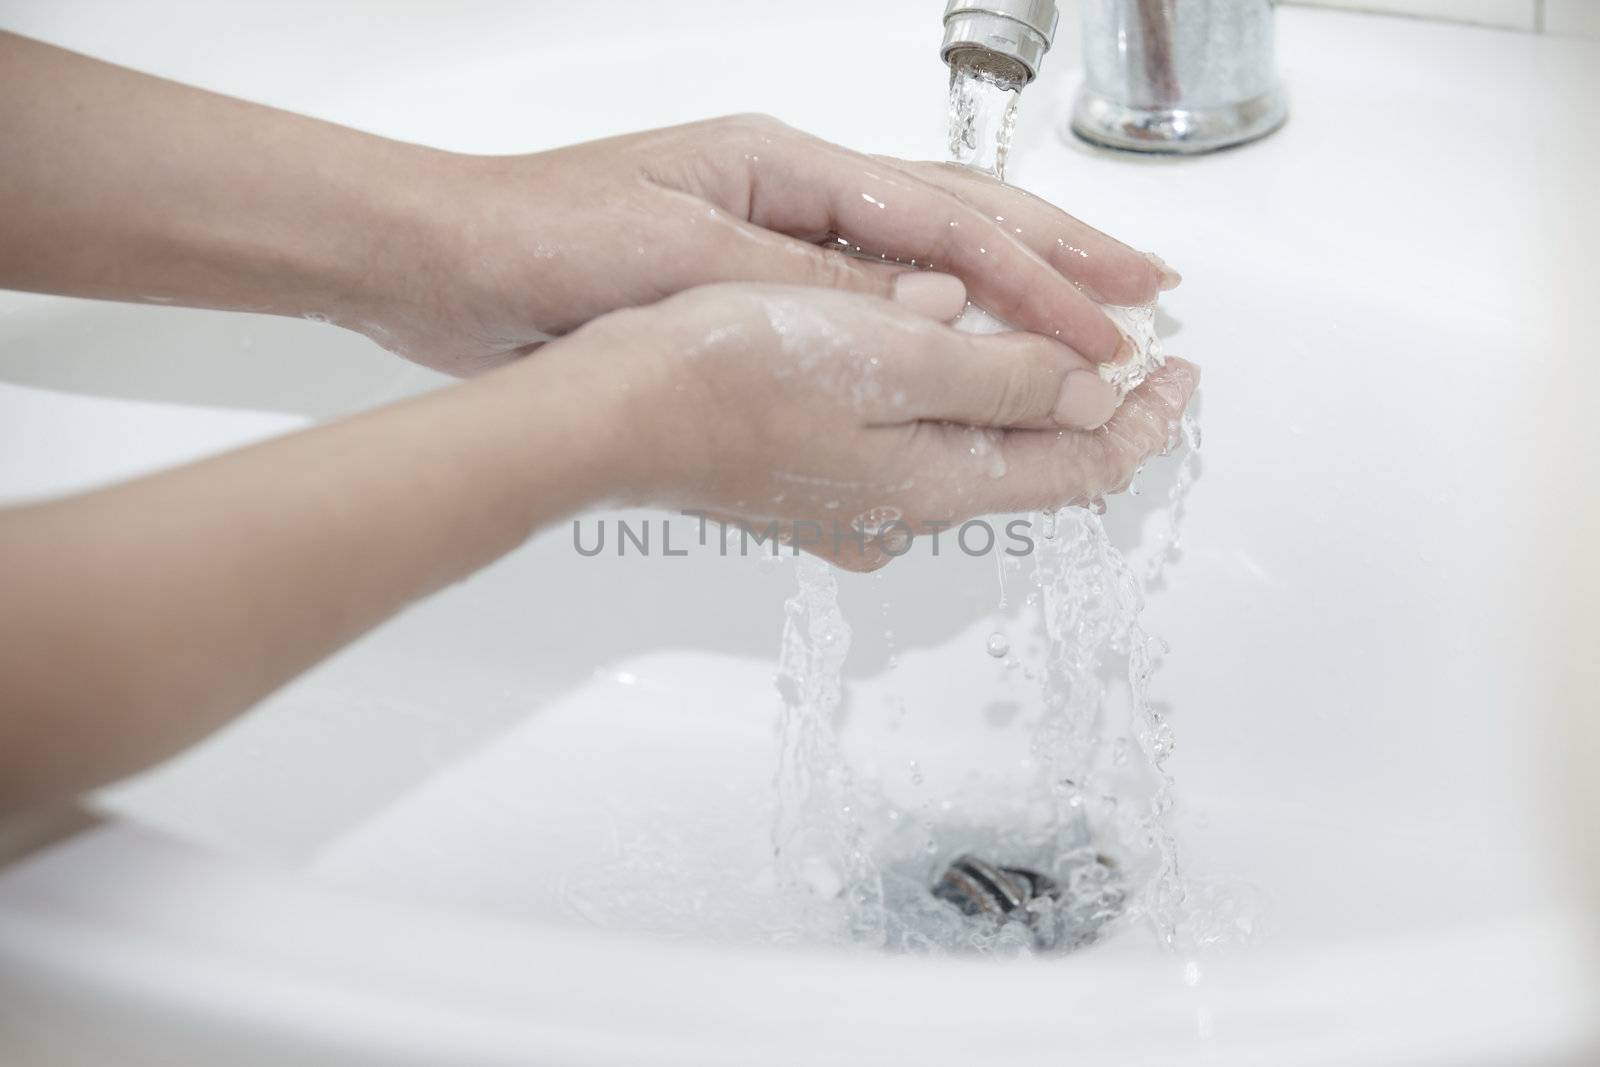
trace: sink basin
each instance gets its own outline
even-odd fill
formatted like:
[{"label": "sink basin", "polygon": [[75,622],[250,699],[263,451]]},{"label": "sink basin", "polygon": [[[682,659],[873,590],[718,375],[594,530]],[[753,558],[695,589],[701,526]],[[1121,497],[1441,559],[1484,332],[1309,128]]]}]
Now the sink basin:
[{"label": "sink basin", "polygon": [[[773,944],[785,918],[770,889],[776,649],[796,566],[692,551],[685,558],[578,557],[568,524],[370,633],[189,754],[94,798],[109,822],[0,873],[0,1038],[64,1062],[469,1062],[635,1063],[910,1062],[1345,1064],[1580,1063],[1599,1046],[1600,991],[1578,879],[1579,819],[1553,786],[1566,720],[1539,546],[1548,512],[1516,509],[1546,451],[1559,380],[1577,356],[1559,325],[1566,264],[1528,239],[1578,187],[1560,171],[1579,106],[1564,86],[1596,65],[1594,44],[1349,14],[1280,9],[1281,62],[1293,89],[1290,125],[1250,148],[1185,162],[1107,154],[1061,137],[1076,73],[1071,25],[1022,103],[1012,180],[1178,266],[1187,281],[1163,300],[1169,350],[1203,364],[1205,444],[1179,553],[1144,618],[1172,647],[1153,685],[1176,732],[1177,843],[1187,874],[1250,900],[1252,936],[1220,952],[1174,956],[1138,927],[1067,957],[999,964]],[[627,27],[596,78],[587,8],[488,4],[448,15],[378,5],[254,13],[86,5],[7,12],[11,28],[164,74],[453,150],[514,152],[737,110],[758,110],[859,148],[927,158],[943,144],[936,4],[820,2],[749,16],[745,4],[608,4]],[[440,385],[443,379],[317,323],[0,293],[0,495],[15,500],[96,484]],[[840,575],[841,601],[858,637],[846,667],[845,743],[863,771],[906,793],[913,758],[934,788],[1015,726],[1004,709],[1023,683],[984,650],[992,629],[1027,632],[1020,596],[1002,600],[996,560],[922,549],[876,576]],[[1113,500],[1106,520],[1118,542],[1148,552],[1172,464],[1152,464],[1140,496]],[[1428,115],[1429,134],[1373,119],[1400,106]]]}]

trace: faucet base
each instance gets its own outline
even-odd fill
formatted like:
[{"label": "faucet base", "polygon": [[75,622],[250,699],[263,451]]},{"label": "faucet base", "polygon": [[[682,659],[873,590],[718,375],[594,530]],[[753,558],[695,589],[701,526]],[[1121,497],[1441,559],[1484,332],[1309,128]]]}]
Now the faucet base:
[{"label": "faucet base", "polygon": [[1199,154],[1238,145],[1264,137],[1282,126],[1287,118],[1287,101],[1281,87],[1239,103],[1203,108],[1134,108],[1116,102],[1085,89],[1079,90],[1070,125],[1071,131],[1083,140],[1100,146],[1137,152],[1169,154]]}]

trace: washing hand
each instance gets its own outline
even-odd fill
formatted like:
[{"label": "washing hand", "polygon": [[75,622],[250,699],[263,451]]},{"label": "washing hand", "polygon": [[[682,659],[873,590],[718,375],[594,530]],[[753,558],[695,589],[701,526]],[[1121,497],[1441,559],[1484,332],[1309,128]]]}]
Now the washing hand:
[{"label": "washing hand", "polygon": [[507,369],[511,376],[587,380],[628,436],[608,479],[612,501],[688,508],[773,533],[850,569],[874,569],[904,551],[904,542],[975,516],[1087,502],[1125,487],[1140,464],[1165,448],[1197,382],[1196,367],[1173,359],[1113,413],[1115,397],[1087,360],[1063,345],[1031,333],[971,335],[946,325],[965,304],[961,284],[948,276],[918,275],[895,302],[855,293],[775,286],[726,285],[697,288],[651,307],[602,317],[532,361]]},{"label": "washing hand", "polygon": [[[378,286],[400,296],[376,321],[372,336],[403,355],[459,374],[485,367],[613,309],[644,304],[701,284],[742,281],[818,286],[888,297],[897,277],[914,263],[960,276],[975,301],[1015,327],[1060,340],[1096,364],[1118,358],[1122,339],[1093,301],[1142,305],[1179,280],[1161,261],[1134,251],[1033,196],[958,167],[865,156],[799,132],[763,116],[738,116],[514,157],[433,156],[420,164],[421,180],[442,212],[421,225],[430,237],[429,268],[413,293],[400,279]],[[837,236],[883,260],[848,256],[838,249]]]},{"label": "washing hand", "polygon": [[0,514],[0,678],[0,812],[103,783],[179,750],[397,610],[513,550],[537,530],[597,504],[650,504],[690,509],[771,530],[775,521],[801,546],[853,569],[873,569],[900,552],[896,540],[986,513],[1052,507],[1114,491],[1167,442],[1197,380],[1194,367],[1175,359],[1131,394],[1100,430],[1068,429],[1104,418],[1102,383],[1079,354],[1035,334],[969,336],[939,322],[964,304],[961,284],[944,275],[900,283],[899,300],[786,286],[713,285],[597,319],[531,357],[424,396],[126,484]]},{"label": "washing hand", "polygon": [[[417,146],[174,84],[0,32],[0,138],[12,151],[0,154],[0,287],[312,317],[347,326],[416,361],[462,376],[486,369],[614,309],[645,304],[701,284],[740,281],[828,287],[885,297],[912,263],[960,276],[975,301],[1015,327],[1061,341],[1096,364],[1118,358],[1123,339],[1093,302],[1145,303],[1178,278],[1163,266],[1031,196],[955,167],[865,156],[757,116],[720,119],[521,156],[474,157]],[[833,236],[900,263],[844,255]]]},{"label": "washing hand", "polygon": [[[792,534],[794,542],[858,570],[886,563],[902,538],[987,513],[1051,507],[1116,491],[1166,442],[1195,385],[1195,369],[1175,359],[1117,408],[1093,366],[1120,356],[1123,338],[1091,299],[1141,304],[1176,280],[1165,268],[1030,197],[953,169],[864,157],[761,119],[723,120],[524,157],[476,158],[436,152],[179,86],[0,33],[0,287],[329,318],[422,362],[463,375],[506,364],[447,389],[121,485],[0,513],[0,814],[105,783],[180,750],[393,613],[518,547],[535,531],[595,505],[626,502],[692,509]],[[1024,333],[971,337],[946,325],[970,295]],[[832,234],[921,269],[847,257],[824,246]]]}]

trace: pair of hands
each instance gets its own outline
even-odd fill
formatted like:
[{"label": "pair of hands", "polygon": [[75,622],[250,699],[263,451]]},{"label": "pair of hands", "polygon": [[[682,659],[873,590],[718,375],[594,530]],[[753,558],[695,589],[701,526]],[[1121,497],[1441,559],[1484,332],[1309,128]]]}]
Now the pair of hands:
[{"label": "pair of hands", "polygon": [[[1143,304],[1180,279],[1158,259],[1131,249],[1038,199],[963,168],[865,156],[799,133],[769,118],[740,116],[516,157],[432,156],[427,171],[446,205],[426,255],[432,269],[400,271],[375,304],[335,315],[402,356],[466,376],[540,350],[505,373],[535,379],[552,374],[584,379],[621,426],[610,496],[621,502],[692,507],[744,523],[809,523],[835,530],[897,518],[896,537],[986,513],[1061,506],[1120,490],[1144,460],[1165,447],[1197,381],[1196,368],[1175,359],[1116,410],[1115,396],[1093,367],[1128,356],[1127,342],[1096,303]],[[854,570],[887,563],[891,545],[831,537],[810,548]],[[975,337],[949,328],[969,297],[1022,332]],[[843,254],[839,234],[875,260]]]},{"label": "pair of hands", "polygon": [[[600,502],[678,506],[758,525],[889,535],[806,546],[858,570],[888,561],[904,535],[991,512],[1051,507],[1115,491],[1166,441],[1194,386],[1194,369],[1175,360],[1118,408],[1094,365],[1121,357],[1122,338],[1094,302],[1145,303],[1178,280],[1161,265],[1022,193],[959,169],[862,156],[758,118],[727,119],[527,156],[491,159],[442,153],[182,86],[0,32],[0,288],[332,319],[410,357],[472,381],[117,486],[0,513],[0,814],[112,780],[187,745],[378,622],[520,545],[533,530]],[[970,296],[1020,332],[973,337],[948,326]],[[868,255],[842,255],[838,235]]]}]

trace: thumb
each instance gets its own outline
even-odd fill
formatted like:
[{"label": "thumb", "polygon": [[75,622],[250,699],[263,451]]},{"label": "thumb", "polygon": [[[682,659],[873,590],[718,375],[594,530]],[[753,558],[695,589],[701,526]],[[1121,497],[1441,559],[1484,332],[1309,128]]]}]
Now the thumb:
[{"label": "thumb", "polygon": [[731,224],[710,255],[695,258],[693,264],[687,264],[683,288],[722,282],[748,282],[795,285],[849,291],[895,301],[914,313],[943,322],[953,321],[967,305],[965,284],[952,275],[908,269],[900,265],[852,256],[840,251],[802,241],[743,221],[730,220]]},{"label": "thumb", "polygon": [[1094,367],[1066,346],[1026,332],[971,336],[945,329],[945,344],[926,346],[918,356],[917,387],[912,390],[912,414],[919,419],[954,422],[974,426],[1040,429],[1092,429],[1107,422],[1117,405],[1115,388],[1101,379]]}]

